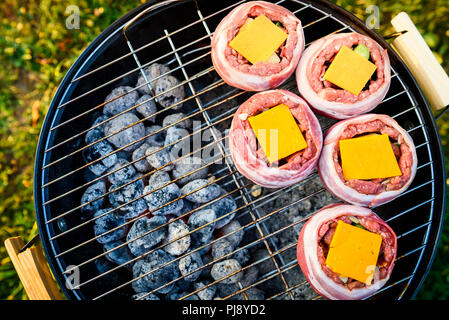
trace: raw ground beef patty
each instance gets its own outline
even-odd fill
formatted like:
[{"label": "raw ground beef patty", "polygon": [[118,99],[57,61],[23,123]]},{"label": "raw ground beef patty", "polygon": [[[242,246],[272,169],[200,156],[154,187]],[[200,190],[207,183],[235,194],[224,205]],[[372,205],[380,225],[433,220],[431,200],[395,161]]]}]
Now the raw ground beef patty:
[{"label": "raw ground beef patty", "polygon": [[[366,36],[354,32],[330,35],[315,41],[305,50],[296,71],[296,78],[298,89],[302,97],[319,113],[332,118],[339,119],[345,119],[368,112],[375,108],[384,98],[389,88],[390,84],[391,72],[390,63],[387,50],[382,48],[377,42]],[[342,46],[346,46],[350,48],[363,43],[370,50],[370,61],[375,64],[377,68],[369,82],[359,94],[355,95],[334,85],[328,81],[324,80],[323,77],[329,65]]]},{"label": "raw ground beef patty", "polygon": [[[229,135],[229,146],[234,163],[239,171],[246,177],[259,185],[271,188],[279,188],[291,185],[298,182],[308,176],[317,165],[322,146],[322,134],[319,122],[304,100],[292,93],[285,90],[271,90],[255,94],[241,105],[234,115]],[[284,104],[288,106],[300,129],[307,143],[307,147],[272,165],[269,164],[262,149],[258,147],[257,139],[247,119],[280,104]]]},{"label": "raw ground beef patty", "polygon": [[[318,167],[318,171],[325,186],[329,191],[339,198],[350,203],[363,206],[373,207],[390,201],[406,190],[413,180],[416,173],[417,159],[414,143],[410,136],[397,122],[387,115],[373,114],[367,114],[339,122],[330,128],[326,134],[322,153]],[[388,135],[402,175],[384,179],[361,180],[353,179],[346,181],[343,175],[341,164],[339,146],[339,141],[343,139],[349,139],[366,134],[371,134],[375,133]]]},{"label": "raw ground beef patty", "polygon": [[[297,253],[298,262],[306,278],[317,293],[329,299],[353,300],[368,297],[381,288],[388,280],[393,269],[397,251],[397,238],[393,230],[379,217],[369,209],[351,205],[335,204],[323,208],[312,216],[302,228],[298,238]],[[334,272],[325,264],[327,252],[335,230],[335,225],[339,220],[352,225],[355,221],[369,231],[381,235],[382,240],[379,257],[377,261],[377,268],[372,282],[369,286],[354,279],[344,279]]]},{"label": "raw ground beef patty", "polygon": [[[212,61],[217,72],[227,84],[244,90],[253,91],[261,91],[275,88],[289,78],[294,71],[304,49],[304,36],[300,20],[292,13],[288,10],[280,6],[270,3],[262,1],[252,1],[240,5],[231,11],[221,22],[216,29],[213,36],[211,46],[211,53]],[[274,22],[280,22],[284,31],[288,34],[287,40],[281,46],[278,54],[281,62],[258,62],[254,64],[250,63],[227,44],[236,36],[242,26],[248,18],[255,18],[262,14]]]}]

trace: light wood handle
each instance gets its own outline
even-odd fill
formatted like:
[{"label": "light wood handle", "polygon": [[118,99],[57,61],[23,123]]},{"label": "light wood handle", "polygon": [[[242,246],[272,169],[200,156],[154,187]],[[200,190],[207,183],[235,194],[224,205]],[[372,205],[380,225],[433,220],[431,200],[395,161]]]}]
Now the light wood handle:
[{"label": "light wood handle", "polygon": [[48,267],[41,248],[37,247],[29,248],[20,254],[19,252],[24,245],[23,240],[19,237],[15,237],[5,240],[5,246],[7,251],[16,270],[26,292],[30,300],[59,300],[63,299],[53,278]]},{"label": "light wood handle", "polygon": [[409,16],[405,12],[401,12],[390,21],[397,32],[408,31],[394,39],[392,45],[404,61],[417,80],[432,107],[437,110],[449,105],[449,77],[437,60]]}]

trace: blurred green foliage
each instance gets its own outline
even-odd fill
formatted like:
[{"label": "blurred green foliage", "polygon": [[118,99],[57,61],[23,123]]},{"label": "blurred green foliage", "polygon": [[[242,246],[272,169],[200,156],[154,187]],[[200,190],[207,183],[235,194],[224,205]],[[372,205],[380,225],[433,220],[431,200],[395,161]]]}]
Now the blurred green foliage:
[{"label": "blurred green foliage", "polygon": [[[2,243],[8,237],[22,235],[26,240],[31,238],[37,231],[35,223],[32,191],[34,154],[39,132],[43,119],[59,83],[70,66],[89,43],[115,20],[144,1],[140,0],[117,1],[111,0],[31,0],[27,1],[3,0],[0,4],[0,239]],[[440,62],[449,73],[449,0],[388,0],[384,1],[342,0],[333,0],[364,21],[373,13],[366,11],[368,5],[377,5],[380,10],[380,34],[388,34],[393,32],[389,22],[392,17],[401,11],[407,11],[417,25]],[[435,262],[418,296],[423,299],[449,299],[449,226],[446,222]],[[26,299],[23,289],[2,244],[0,250],[0,299]],[[438,122],[445,151],[447,171],[449,170],[449,113]],[[68,15],[66,11],[67,5],[77,5],[80,10],[80,29],[68,30],[65,25]]]}]

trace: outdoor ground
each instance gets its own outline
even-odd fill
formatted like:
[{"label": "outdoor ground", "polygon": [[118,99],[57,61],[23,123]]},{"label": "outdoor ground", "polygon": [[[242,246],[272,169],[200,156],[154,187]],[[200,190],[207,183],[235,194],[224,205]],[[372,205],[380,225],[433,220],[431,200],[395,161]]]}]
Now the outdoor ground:
[{"label": "outdoor ground", "polygon": [[[79,1],[43,0],[18,1],[14,0],[2,0],[0,4],[0,238],[1,244],[8,237],[19,235],[29,240],[37,231],[35,222],[32,192],[34,155],[40,129],[44,117],[57,87],[68,69],[87,45],[109,25],[115,20],[127,12],[145,1],[141,0],[116,1],[112,0],[83,0]],[[407,11],[420,30],[439,61],[449,73],[449,0],[384,0],[374,1],[352,0],[333,0],[364,21],[374,12],[366,10],[370,4],[378,6],[380,14],[380,30],[375,30],[383,35],[393,32],[389,22],[393,16],[401,11]],[[417,298],[422,299],[449,299],[449,219],[446,220],[437,255],[430,272]],[[27,298],[3,246],[0,246],[0,299],[23,299]],[[438,123],[446,158],[446,171],[449,172],[449,111]],[[80,29],[66,29],[67,5],[77,5],[80,10]]]}]

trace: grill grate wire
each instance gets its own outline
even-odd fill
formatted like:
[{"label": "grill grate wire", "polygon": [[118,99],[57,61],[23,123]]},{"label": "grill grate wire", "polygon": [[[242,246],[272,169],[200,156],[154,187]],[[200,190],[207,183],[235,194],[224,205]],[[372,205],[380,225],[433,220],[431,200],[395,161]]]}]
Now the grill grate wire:
[{"label": "grill grate wire", "polygon": [[[287,263],[281,254],[296,247],[296,241],[281,248],[273,241],[273,237],[307,220],[311,214],[271,233],[265,222],[275,215],[283,213],[295,205],[320,193],[326,192],[324,188],[265,214],[260,211],[262,207],[314,179],[318,176],[315,170],[308,178],[293,186],[272,190],[260,197],[251,196],[253,191],[262,188],[247,181],[235,168],[229,158],[229,151],[225,143],[226,135],[220,138],[215,133],[216,126],[232,118],[233,114],[237,107],[233,107],[225,114],[214,116],[209,113],[222,104],[243,96],[245,92],[233,89],[206,103],[202,99],[207,93],[226,84],[221,80],[213,83],[200,90],[195,90],[194,81],[214,71],[212,65],[193,75],[189,75],[187,67],[208,58],[210,46],[191,50],[183,54],[181,50],[188,49],[193,45],[210,39],[212,35],[208,20],[218,14],[229,12],[232,8],[245,1],[239,1],[205,17],[198,6],[197,11],[199,19],[190,24],[171,32],[164,30],[165,35],[138,48],[134,49],[126,34],[127,23],[123,30],[130,52],[72,80],[74,84],[130,56],[135,60],[137,67],[85,93],[59,105],[57,109],[73,107],[78,100],[93,93],[130,74],[140,72],[144,75],[143,68],[165,58],[172,58],[167,64],[178,64],[168,72],[155,79],[180,70],[184,77],[178,86],[188,86],[192,94],[169,108],[190,100],[195,102],[197,109],[180,120],[91,162],[81,166],[44,183],[42,189],[75,174],[102,159],[150,136],[166,130],[180,122],[199,115],[205,120],[197,130],[173,143],[177,143],[196,134],[210,130],[214,139],[211,143],[173,161],[164,166],[172,164],[198,152],[210,145],[217,145],[220,151],[219,155],[208,160],[204,167],[212,165],[218,160],[225,160],[225,165],[216,175],[225,174],[210,183],[221,183],[236,186],[233,190],[212,201],[216,201],[223,197],[234,194],[235,198],[244,204],[218,220],[236,212],[236,218],[246,216],[250,218],[250,222],[225,236],[226,237],[242,230],[246,231],[254,228],[259,238],[220,258],[203,265],[200,269],[206,268],[240,250],[261,244],[267,251],[267,256],[242,268],[243,271],[271,259],[275,267],[272,271],[259,276],[255,282],[246,286],[239,284],[240,289],[223,299],[242,293],[247,300],[245,291],[275,277],[280,277],[285,289],[267,299],[274,299],[284,296],[294,300],[293,290],[306,284],[306,280],[292,285],[285,278],[285,272],[293,270],[300,271],[295,259]],[[430,220],[398,235],[398,240],[408,236],[421,229],[425,229],[425,239],[415,248],[397,257],[397,262],[415,254],[420,255],[413,270],[398,280],[389,284],[377,292],[376,296],[394,287],[405,283],[400,298],[413,278],[425,249],[433,212],[434,194],[432,197],[393,216],[388,221],[416,212],[426,204],[430,204]],[[382,104],[399,96],[406,95],[412,106],[392,115],[393,119],[411,113],[420,124],[406,129],[410,133],[418,130],[425,136],[425,142],[417,145],[417,149],[424,149],[430,156],[431,152],[425,124],[415,101],[398,73],[392,70],[392,78],[397,80],[403,89],[395,93],[391,89]],[[331,32],[354,31],[352,27],[314,6],[297,0],[280,0],[278,4],[288,3],[297,5],[299,9],[292,11],[301,19],[300,13],[308,8],[321,16],[303,26],[307,40],[307,31],[317,23],[330,18],[342,26]],[[168,41],[171,51],[149,62],[142,64],[136,54],[160,41]],[[207,33],[195,41],[177,48],[172,36],[201,23]],[[143,159],[143,156],[61,194],[46,200],[42,205],[47,206],[57,200],[62,199],[106,177],[110,174]],[[97,198],[65,211],[57,213],[45,221],[47,225],[56,223],[60,219],[109,194],[158,170],[153,170]],[[131,203],[176,181],[175,179],[129,202],[63,232],[49,237],[52,243],[101,217]],[[45,149],[47,154],[122,114],[137,108],[140,104],[136,105],[87,129],[76,133],[71,137]],[[404,192],[400,197],[419,190],[431,184],[433,191],[435,181],[431,155],[425,164],[419,159],[418,171],[430,167],[430,179]],[[109,136],[81,147],[43,166],[42,171],[51,170],[58,163],[109,137]],[[119,98],[120,95],[63,122],[53,125],[50,131],[69,125],[79,118],[100,108],[105,104]],[[79,250],[92,241],[123,226],[123,225],[60,252],[54,252],[57,259],[75,250]],[[137,238],[127,241],[115,248],[87,259],[74,267],[80,268],[133,241],[154,231],[153,229]],[[100,299],[121,288],[166,266],[162,265],[150,272],[133,279],[99,295],[93,299]],[[83,281],[71,289],[76,290],[89,283],[126,266],[127,262],[94,277]],[[111,134],[112,136],[154,116],[152,115]],[[130,261],[136,261],[167,244],[165,243]],[[184,277],[180,277],[140,297],[140,299]],[[189,252],[189,254],[215,243],[219,238]],[[201,52],[198,56],[186,62],[182,61],[191,54]],[[283,88],[295,90],[295,85],[290,80]],[[205,204],[175,219],[180,219],[209,204]],[[63,270],[60,264],[62,274],[66,277],[73,269]],[[203,287],[181,298],[181,300],[204,289]],[[137,217],[126,222],[125,225],[131,224],[141,217]],[[206,288],[224,280],[220,279],[207,285]],[[189,232],[190,234],[209,225],[207,224]],[[187,254],[183,254],[168,264],[175,262]],[[165,92],[150,98],[155,100]],[[180,197],[166,204],[161,208],[180,199]],[[144,85],[151,85],[146,77]],[[331,124],[322,127],[324,132]],[[200,168],[180,178],[193,174]],[[169,244],[178,240],[182,237],[171,240]],[[153,152],[157,153],[167,145]],[[225,178],[233,178],[228,183]],[[169,222],[155,229],[166,226]],[[167,4],[177,1],[166,1]]]}]

